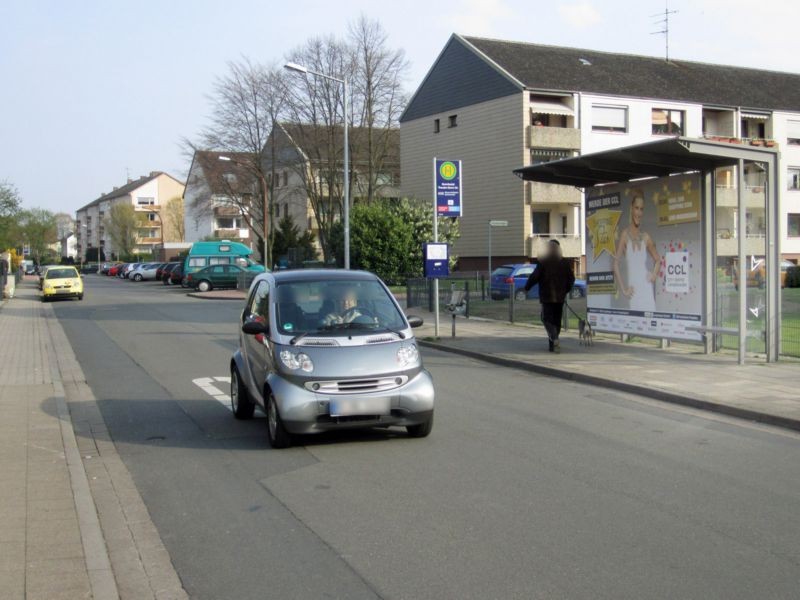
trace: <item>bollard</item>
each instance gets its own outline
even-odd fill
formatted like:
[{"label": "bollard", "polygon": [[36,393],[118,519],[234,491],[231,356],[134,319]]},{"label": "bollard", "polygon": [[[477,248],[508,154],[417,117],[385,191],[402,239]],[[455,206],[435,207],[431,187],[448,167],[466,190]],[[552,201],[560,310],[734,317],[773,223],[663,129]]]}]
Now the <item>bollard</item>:
[{"label": "bollard", "polygon": [[454,311],[452,314],[452,322],[451,337],[455,338],[456,336],[456,316]]},{"label": "bollard", "polygon": [[466,282],[465,289],[465,318],[469,318],[470,297],[469,290],[469,282]]},{"label": "bollard", "polygon": [[484,301],[486,300],[485,275],[481,274],[481,285],[480,283],[481,289],[481,300]]}]

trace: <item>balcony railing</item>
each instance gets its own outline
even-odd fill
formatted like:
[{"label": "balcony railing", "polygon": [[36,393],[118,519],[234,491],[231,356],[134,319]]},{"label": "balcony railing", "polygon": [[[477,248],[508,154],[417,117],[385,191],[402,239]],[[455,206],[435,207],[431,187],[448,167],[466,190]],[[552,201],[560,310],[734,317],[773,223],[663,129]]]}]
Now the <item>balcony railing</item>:
[{"label": "balcony railing", "polygon": [[[716,189],[716,207],[738,208],[738,195],[737,188],[733,186],[722,186],[718,185]],[[745,206],[751,208],[765,207],[765,187],[761,186],[744,186],[744,196]]]},{"label": "balcony railing", "polygon": [[218,229],[214,231],[214,237],[218,239],[247,239],[249,236],[249,230],[245,229]]},{"label": "balcony railing", "polygon": [[779,144],[774,139],[766,138],[742,138],[731,136],[724,136],[706,133],[704,133],[703,138],[712,141],[723,142],[727,143],[745,145],[768,147],[775,147]]},{"label": "balcony railing", "polygon": [[580,130],[576,128],[567,128],[536,126],[528,126],[528,134],[527,138],[529,147],[557,149],[580,150]]},{"label": "balcony railing", "polygon": [[529,235],[529,258],[537,258],[543,256],[547,253],[549,240],[555,239],[558,240],[564,257],[571,258],[579,258],[582,254],[582,245],[580,235],[576,234],[538,233]]}]

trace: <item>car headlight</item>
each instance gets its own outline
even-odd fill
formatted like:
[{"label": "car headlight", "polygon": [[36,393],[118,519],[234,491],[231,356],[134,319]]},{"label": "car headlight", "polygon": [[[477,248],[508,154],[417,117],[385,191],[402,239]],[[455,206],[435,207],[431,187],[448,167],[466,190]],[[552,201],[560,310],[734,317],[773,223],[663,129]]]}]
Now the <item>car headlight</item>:
[{"label": "car headlight", "polygon": [[401,367],[406,367],[417,363],[419,359],[419,354],[416,345],[402,346],[397,352],[397,361]]},{"label": "car headlight", "polygon": [[281,360],[285,366],[291,370],[296,370],[300,369],[306,372],[312,372],[314,367],[312,360],[307,354],[301,352],[296,354],[288,350],[283,350],[280,354]]}]

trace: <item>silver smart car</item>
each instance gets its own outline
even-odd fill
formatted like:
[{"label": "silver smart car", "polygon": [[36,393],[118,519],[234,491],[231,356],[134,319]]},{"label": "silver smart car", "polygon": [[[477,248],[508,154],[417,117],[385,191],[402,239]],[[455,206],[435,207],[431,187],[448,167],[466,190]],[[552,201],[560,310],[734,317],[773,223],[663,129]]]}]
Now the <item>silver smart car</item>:
[{"label": "silver smart car", "polygon": [[292,434],[307,434],[346,428],[404,426],[411,437],[425,437],[431,432],[434,413],[434,390],[431,376],[423,367],[411,328],[423,324],[419,317],[407,317],[382,281],[371,273],[346,270],[300,270],[259,274],[251,286],[240,324],[239,345],[231,360],[231,398],[233,413],[239,419],[251,418],[258,404],[267,416],[269,442],[274,449],[290,446]]}]

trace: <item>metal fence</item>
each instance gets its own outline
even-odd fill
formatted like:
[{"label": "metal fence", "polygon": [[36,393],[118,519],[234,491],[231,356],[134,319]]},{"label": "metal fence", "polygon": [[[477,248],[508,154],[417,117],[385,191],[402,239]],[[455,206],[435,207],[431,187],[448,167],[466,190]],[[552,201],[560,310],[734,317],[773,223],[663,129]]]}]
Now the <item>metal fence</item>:
[{"label": "metal fence", "polygon": [[249,290],[250,286],[255,278],[259,273],[253,271],[245,270],[237,275],[237,284],[236,289],[245,291]]},{"label": "metal fence", "polygon": [[[465,276],[453,276],[439,280],[439,306],[441,315],[449,314],[446,309],[454,291],[463,291],[466,305],[464,314],[466,318],[475,317],[508,322],[541,325],[541,306],[538,299],[519,298],[513,292],[509,283],[509,294],[495,294],[496,299],[489,293],[488,282],[481,273]],[[434,297],[432,280],[420,278],[406,280],[407,307],[422,307],[433,313],[434,307]],[[582,317],[586,314],[586,298],[576,298],[567,300],[572,312],[565,306],[563,329],[578,328],[578,314]]]}]

